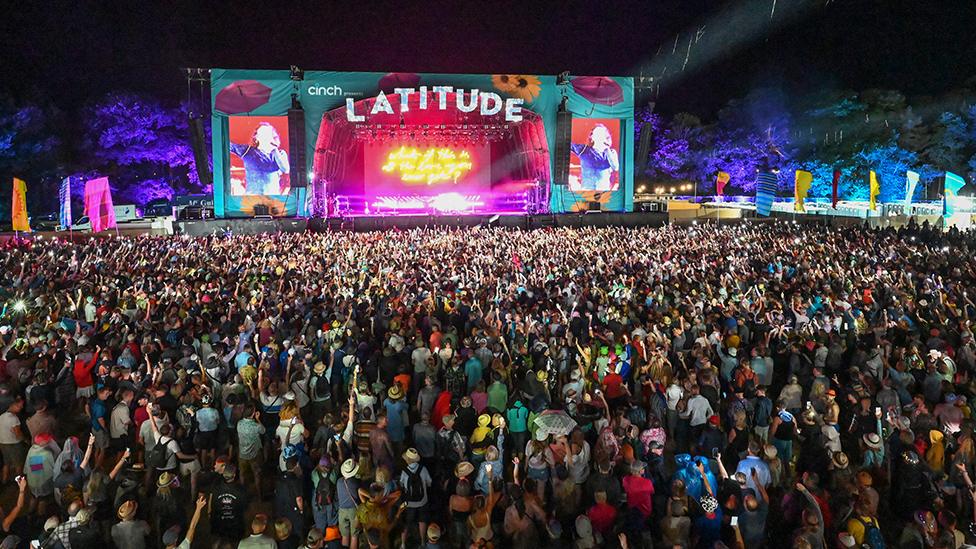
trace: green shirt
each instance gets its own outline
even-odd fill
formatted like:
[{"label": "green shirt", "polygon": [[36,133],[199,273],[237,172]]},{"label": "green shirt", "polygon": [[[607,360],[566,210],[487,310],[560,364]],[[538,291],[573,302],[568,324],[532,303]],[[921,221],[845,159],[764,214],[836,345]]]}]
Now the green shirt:
[{"label": "green shirt", "polygon": [[507,406],[508,394],[508,388],[503,382],[493,382],[488,388],[488,407],[498,411],[505,410]]},{"label": "green shirt", "polygon": [[527,431],[527,421],[529,413],[528,409],[523,406],[521,407],[514,407],[508,410],[507,415],[507,420],[509,431],[513,433],[519,433]]},{"label": "green shirt", "polygon": [[237,430],[240,448],[239,457],[246,460],[254,459],[262,448],[261,435],[265,434],[265,427],[257,421],[251,418],[246,418],[241,420],[237,424]]}]

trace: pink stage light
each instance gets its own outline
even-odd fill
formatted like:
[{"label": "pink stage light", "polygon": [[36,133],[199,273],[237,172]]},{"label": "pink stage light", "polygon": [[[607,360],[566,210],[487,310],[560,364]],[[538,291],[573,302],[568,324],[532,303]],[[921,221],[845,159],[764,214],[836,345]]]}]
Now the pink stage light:
[{"label": "pink stage light", "polygon": [[450,192],[428,197],[414,195],[402,196],[378,196],[371,205],[373,210],[391,210],[400,211],[413,210],[426,211],[431,210],[439,212],[450,212],[471,210],[485,205],[480,195],[464,195],[454,192]]},{"label": "pink stage light", "polygon": [[463,196],[458,193],[450,192],[437,195],[428,202],[429,206],[434,209],[441,212],[462,211],[471,209],[477,206],[484,206],[480,196],[476,195]]}]

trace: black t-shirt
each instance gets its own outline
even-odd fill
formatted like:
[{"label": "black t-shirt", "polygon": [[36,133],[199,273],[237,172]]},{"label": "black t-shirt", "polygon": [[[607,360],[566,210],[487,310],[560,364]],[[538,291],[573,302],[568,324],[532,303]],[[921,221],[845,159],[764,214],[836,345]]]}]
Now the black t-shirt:
[{"label": "black t-shirt", "polygon": [[230,483],[224,482],[215,488],[212,494],[212,503],[211,522],[214,533],[223,537],[238,539],[244,534],[244,516],[248,503],[246,490],[237,483]]},{"label": "black t-shirt", "polygon": [[97,527],[90,522],[87,524],[74,527],[69,530],[68,535],[68,539],[71,547],[81,548],[82,547],[97,547],[100,543],[100,533]]}]

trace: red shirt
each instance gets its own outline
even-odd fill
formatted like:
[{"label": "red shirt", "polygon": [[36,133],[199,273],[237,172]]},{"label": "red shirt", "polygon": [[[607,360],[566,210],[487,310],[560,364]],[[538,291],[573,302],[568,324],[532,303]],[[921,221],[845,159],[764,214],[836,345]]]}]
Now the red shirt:
[{"label": "red shirt", "polygon": [[623,377],[616,373],[607,373],[604,378],[603,382],[605,387],[606,399],[611,400],[624,396],[625,393],[623,389]]},{"label": "red shirt", "polygon": [[615,523],[617,512],[616,508],[606,503],[597,503],[590,508],[587,515],[591,522],[592,527],[594,531],[605,536],[611,532]]},{"label": "red shirt", "polygon": [[635,508],[646,518],[650,516],[652,511],[652,497],[654,493],[654,487],[652,481],[646,478],[635,475],[628,475],[623,478],[622,484],[627,496],[627,503],[629,507]]},{"label": "red shirt", "polygon": [[77,389],[78,388],[86,388],[91,386],[94,382],[91,373],[99,359],[98,354],[93,354],[90,362],[86,363],[80,360],[75,360],[73,373]]}]

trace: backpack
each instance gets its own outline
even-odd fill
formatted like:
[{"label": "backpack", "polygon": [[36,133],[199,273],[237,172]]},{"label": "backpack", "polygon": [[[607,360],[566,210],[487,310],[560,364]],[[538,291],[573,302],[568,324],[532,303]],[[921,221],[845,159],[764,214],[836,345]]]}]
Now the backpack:
[{"label": "backpack", "polygon": [[334,503],[336,494],[336,488],[332,481],[325,475],[320,475],[318,483],[316,487],[315,496],[315,501],[318,506],[322,507]]},{"label": "backpack", "polygon": [[173,439],[167,437],[164,444],[163,440],[162,436],[160,439],[152,449],[145,457],[146,466],[156,470],[166,466],[169,460],[170,452],[168,445]]},{"label": "backpack", "polygon": [[418,502],[424,499],[425,493],[424,484],[420,474],[422,470],[419,468],[415,471],[411,471],[408,467],[405,471],[407,478],[407,482],[405,487],[405,492],[404,496],[406,501],[411,502]]},{"label": "backpack", "polygon": [[856,520],[861,523],[864,528],[863,545],[871,548],[872,549],[885,549],[885,542],[881,532],[877,525],[876,519],[866,523],[861,517],[855,517]]},{"label": "backpack", "polygon": [[330,380],[324,375],[317,375],[312,378],[311,388],[314,400],[327,399],[331,398],[330,385]]}]

